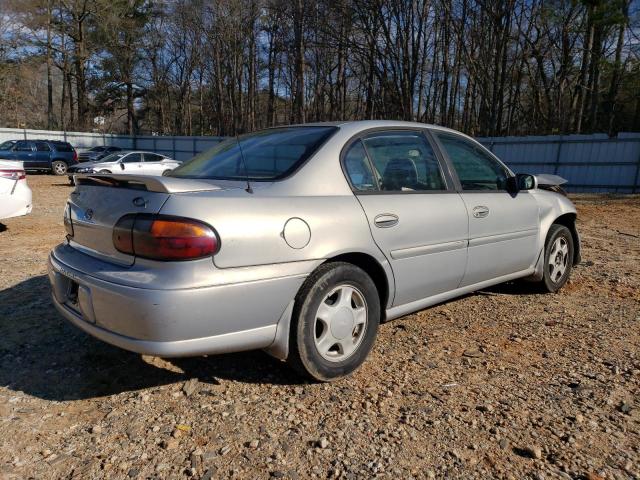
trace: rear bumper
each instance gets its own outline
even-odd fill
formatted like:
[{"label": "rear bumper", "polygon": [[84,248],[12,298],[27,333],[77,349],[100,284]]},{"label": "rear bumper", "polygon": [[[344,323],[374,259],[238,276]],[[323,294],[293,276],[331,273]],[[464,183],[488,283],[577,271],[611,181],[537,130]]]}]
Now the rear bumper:
[{"label": "rear bumper", "polygon": [[27,215],[32,212],[32,193],[29,187],[26,185],[18,185],[13,193],[8,195],[2,195],[0,207],[0,220],[10,218]]},{"label": "rear bumper", "polygon": [[278,322],[307,275],[296,275],[205,287],[164,290],[132,287],[105,281],[83,272],[56,256],[57,249],[49,256],[48,267],[54,305],[65,318],[87,333],[101,340],[124,349],[144,354],[170,357],[225,353],[269,347],[275,340]]}]

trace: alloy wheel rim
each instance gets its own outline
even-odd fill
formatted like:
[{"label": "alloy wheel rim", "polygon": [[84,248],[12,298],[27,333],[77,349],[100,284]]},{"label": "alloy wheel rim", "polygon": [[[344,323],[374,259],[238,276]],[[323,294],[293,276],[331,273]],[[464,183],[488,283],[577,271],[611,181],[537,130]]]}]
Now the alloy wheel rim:
[{"label": "alloy wheel rim", "polygon": [[314,343],[319,354],[326,360],[333,362],[338,362],[346,360],[356,352],[363,341],[368,322],[367,305],[363,294],[354,286],[346,284],[335,287],[324,297],[317,310],[314,323]]},{"label": "alloy wheel rim", "polygon": [[60,163],[56,163],[54,168],[56,173],[60,174],[64,174],[66,171],[66,169],[64,165]]},{"label": "alloy wheel rim", "polygon": [[558,237],[553,244],[548,259],[549,276],[554,283],[558,283],[561,280],[567,269],[569,252],[567,240],[563,237]]}]

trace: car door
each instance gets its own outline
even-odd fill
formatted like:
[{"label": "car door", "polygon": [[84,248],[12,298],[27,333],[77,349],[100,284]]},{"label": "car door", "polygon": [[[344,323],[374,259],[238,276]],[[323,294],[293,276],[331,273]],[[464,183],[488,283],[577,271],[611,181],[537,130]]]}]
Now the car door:
[{"label": "car door", "polygon": [[121,171],[117,173],[117,168],[115,173],[138,174],[144,174],[144,169],[143,158],[142,153],[134,152],[128,154],[121,159]]},{"label": "car door", "polygon": [[48,143],[41,141],[35,141],[36,151],[36,159],[33,165],[42,168],[46,168],[50,167],[51,152],[51,148]]},{"label": "car door", "polygon": [[455,175],[459,190],[467,211],[469,227],[469,242],[467,266],[461,286],[466,286],[527,270],[532,267],[537,257],[536,241],[539,225],[538,205],[535,199],[528,191],[511,192],[507,191],[509,177],[513,175],[501,162],[477,142],[456,133],[434,130],[433,132],[450,164]]},{"label": "car door", "polygon": [[13,154],[11,159],[22,161],[25,169],[33,169],[37,168],[37,161],[35,147],[34,142],[25,140],[17,141],[12,150]]},{"label": "car door", "polygon": [[154,153],[144,152],[144,168],[145,174],[154,175],[162,175],[163,171],[167,169],[166,165],[162,163],[163,157],[160,155]]},{"label": "car door", "polygon": [[371,132],[351,141],[343,151],[343,166],[353,190],[365,213],[375,242],[390,262],[395,280],[396,288],[393,306],[406,304],[457,288],[463,276],[466,262],[466,247],[468,222],[464,203],[453,187],[452,181],[428,138],[422,130],[386,130]]}]

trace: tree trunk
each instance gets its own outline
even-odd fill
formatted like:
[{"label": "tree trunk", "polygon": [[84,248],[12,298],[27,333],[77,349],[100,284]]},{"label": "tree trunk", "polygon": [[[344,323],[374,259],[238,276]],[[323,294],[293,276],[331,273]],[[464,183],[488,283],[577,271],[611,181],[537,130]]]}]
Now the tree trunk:
[{"label": "tree trunk", "polygon": [[608,123],[608,133],[611,137],[615,132],[614,123],[616,102],[618,93],[622,68],[622,64],[621,59],[624,42],[625,31],[628,23],[629,15],[629,1],[625,0],[622,5],[622,20],[619,26],[615,54],[613,69],[605,108],[608,116],[607,125]]},{"label": "tree trunk", "polygon": [[305,107],[304,96],[305,92],[304,69],[304,6],[305,4],[303,0],[297,0],[295,5],[294,22],[295,61],[295,87],[294,114],[294,121],[298,123],[305,123]]},{"label": "tree trunk", "polygon": [[589,5],[587,13],[586,36],[583,46],[583,51],[579,78],[577,86],[577,104],[575,110],[575,125],[574,129],[576,133],[581,133],[587,90],[586,82],[592,48],[593,44],[594,30],[593,15],[594,9],[594,5]]},{"label": "tree trunk", "polygon": [[52,70],[52,54],[51,31],[51,23],[52,17],[51,0],[47,0],[47,20],[46,43],[46,55],[47,77],[47,126],[48,130],[53,130],[55,121],[53,107],[53,93]]}]

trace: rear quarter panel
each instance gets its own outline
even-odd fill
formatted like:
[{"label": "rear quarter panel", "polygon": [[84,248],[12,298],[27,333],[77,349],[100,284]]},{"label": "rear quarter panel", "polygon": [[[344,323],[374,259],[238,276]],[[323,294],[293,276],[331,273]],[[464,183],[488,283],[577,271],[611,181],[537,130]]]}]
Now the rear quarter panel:
[{"label": "rear quarter panel", "polygon": [[[252,194],[239,189],[232,191],[206,192],[172,195],[163,207],[160,213],[188,217],[204,221],[215,228],[220,238],[221,246],[219,253],[214,256],[214,263],[219,268],[232,268],[330,258],[343,253],[358,252],[368,254],[382,262],[386,261],[373,242],[363,210],[353,195],[315,196],[276,196],[264,195],[257,191]],[[290,246],[284,230],[287,221],[294,218],[303,220],[308,226],[309,238],[307,245],[297,248]]]}]

